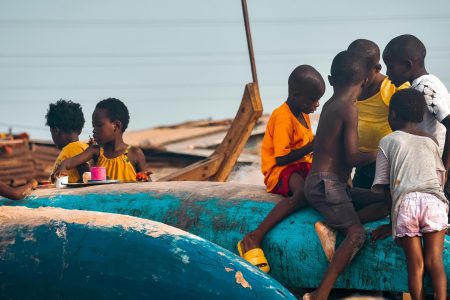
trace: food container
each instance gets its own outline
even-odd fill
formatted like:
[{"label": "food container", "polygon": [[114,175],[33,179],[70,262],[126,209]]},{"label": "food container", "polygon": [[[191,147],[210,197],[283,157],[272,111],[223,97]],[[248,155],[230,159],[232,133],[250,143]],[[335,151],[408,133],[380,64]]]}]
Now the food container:
[{"label": "food container", "polygon": [[106,179],[106,169],[105,167],[93,166],[95,167],[91,167],[91,180],[100,181],[105,181]]}]

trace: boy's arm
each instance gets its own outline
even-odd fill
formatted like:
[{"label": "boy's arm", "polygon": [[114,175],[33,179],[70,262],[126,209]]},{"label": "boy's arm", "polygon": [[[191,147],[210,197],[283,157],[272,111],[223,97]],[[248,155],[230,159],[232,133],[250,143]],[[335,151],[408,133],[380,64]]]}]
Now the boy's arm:
[{"label": "boy's arm", "polygon": [[130,158],[131,162],[132,162],[136,172],[142,172],[146,170],[146,163],[145,156],[142,150],[138,147],[131,147],[129,153],[131,157]]},{"label": "boy's arm", "polygon": [[77,166],[76,168],[78,173],[80,177],[79,181],[77,182],[81,183],[83,182],[83,178],[82,177],[85,172],[90,172],[90,168],[88,163],[84,163],[82,164]]},{"label": "boy's arm", "polygon": [[440,122],[445,126],[446,130],[446,135],[444,148],[442,158],[445,169],[448,171],[450,167],[450,115],[447,116]]},{"label": "boy's arm", "polygon": [[5,197],[12,200],[20,200],[27,196],[31,191],[33,189],[34,183],[32,182],[26,184],[22,186],[15,188],[13,188],[1,182],[0,183],[0,196]]},{"label": "boy's arm", "polygon": [[372,242],[376,242],[375,241],[384,239],[391,235],[392,235],[392,217],[391,213],[392,203],[392,199],[390,191],[390,187],[389,185],[385,185],[384,187],[385,199],[386,204],[388,207],[389,214],[390,218],[390,220],[389,224],[385,224],[381,225],[374,230],[372,232],[372,236],[371,238]]},{"label": "boy's arm", "polygon": [[59,165],[51,176],[52,181],[53,181],[59,176],[66,171],[77,167],[78,166],[87,162],[94,158],[94,156],[97,156],[99,152],[99,147],[97,146],[90,146],[83,152],[77,155],[67,159],[61,162],[61,164]]},{"label": "boy's arm", "polygon": [[302,147],[301,148],[292,150],[289,154],[275,158],[276,160],[276,164],[279,166],[283,166],[300,159],[313,151],[314,141],[313,139],[313,141]]},{"label": "boy's arm", "polygon": [[342,112],[344,116],[344,133],[345,157],[346,163],[350,166],[362,166],[366,165],[375,161],[376,157],[376,152],[369,152],[365,153],[359,151],[358,146],[358,134],[357,130],[358,122],[358,118],[357,111],[355,106],[351,106],[350,108]]}]

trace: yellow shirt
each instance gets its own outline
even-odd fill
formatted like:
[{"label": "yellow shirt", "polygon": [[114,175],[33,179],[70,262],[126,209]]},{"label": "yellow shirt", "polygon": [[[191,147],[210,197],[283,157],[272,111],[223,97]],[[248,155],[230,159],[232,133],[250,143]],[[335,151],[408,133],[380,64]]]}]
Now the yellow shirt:
[{"label": "yellow shirt", "polygon": [[379,92],[368,99],[355,101],[358,112],[358,124],[359,146],[359,150],[363,152],[368,152],[377,151],[380,140],[388,134],[392,132],[388,122],[388,110],[390,101],[393,94],[400,89],[404,89],[410,87],[408,82],[397,88],[386,76],[382,83]]},{"label": "yellow shirt", "polygon": [[[289,165],[281,166],[277,166],[275,158],[287,155],[293,150],[301,148],[312,141],[314,137],[311,128],[310,120],[308,114],[302,114],[309,128],[303,126],[291,111],[286,102],[273,111],[268,123],[262,143],[261,152],[261,162],[262,172],[264,176],[264,181],[268,192],[272,191],[278,183],[280,173]],[[310,153],[295,162],[305,162],[312,163],[312,153]]]},{"label": "yellow shirt", "polygon": [[[67,144],[63,149],[62,149],[57,158],[54,165],[53,170],[54,172],[61,162],[67,159],[75,156],[83,152],[88,148],[88,144],[78,141]],[[68,171],[68,177],[69,175],[68,182],[71,183],[75,183],[79,181],[81,177],[76,168],[69,170]]]},{"label": "yellow shirt", "polygon": [[122,182],[136,182],[136,172],[128,157],[128,149],[122,154],[117,157],[109,159],[104,156],[104,149],[100,147],[100,151],[97,163],[97,166],[101,166],[106,168],[106,174],[108,179],[115,180],[119,180]]}]

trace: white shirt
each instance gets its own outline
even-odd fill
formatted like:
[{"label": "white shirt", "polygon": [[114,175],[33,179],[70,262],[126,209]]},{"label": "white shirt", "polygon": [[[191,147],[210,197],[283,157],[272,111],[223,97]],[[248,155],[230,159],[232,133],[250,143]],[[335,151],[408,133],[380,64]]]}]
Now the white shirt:
[{"label": "white shirt", "polygon": [[445,143],[446,128],[440,122],[450,114],[450,95],[444,84],[434,75],[428,74],[417,78],[412,82],[411,87],[424,94],[428,110],[425,111],[424,117],[422,122],[418,124],[418,129],[428,132],[436,138],[439,144],[440,155],[442,155]]}]

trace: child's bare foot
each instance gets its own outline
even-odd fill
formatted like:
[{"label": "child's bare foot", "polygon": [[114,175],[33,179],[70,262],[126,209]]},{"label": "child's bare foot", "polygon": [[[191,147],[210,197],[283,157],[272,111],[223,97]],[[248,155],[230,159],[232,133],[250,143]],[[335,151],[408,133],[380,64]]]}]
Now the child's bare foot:
[{"label": "child's bare foot", "polygon": [[312,293],[307,293],[303,295],[302,299],[305,300],[315,300],[316,298],[316,292],[310,292]]},{"label": "child's bare foot", "polygon": [[336,240],[337,232],[324,224],[323,222],[319,221],[315,223],[315,230],[318,236],[322,246],[324,252],[328,260],[330,263],[334,255],[335,249]]},{"label": "child's bare foot", "polygon": [[244,236],[241,243],[243,254],[250,250],[257,248],[260,248],[260,241],[258,240],[253,232],[249,232],[248,234]]}]

